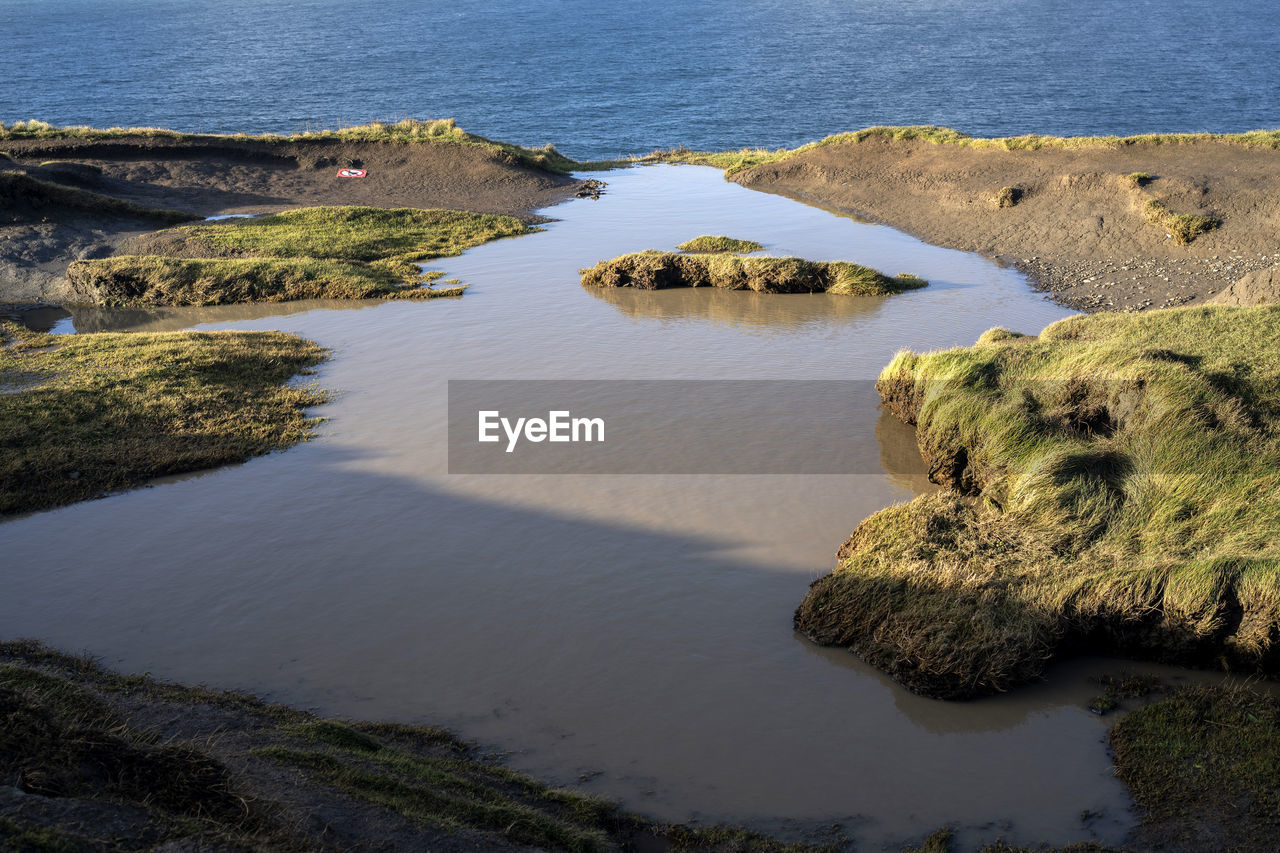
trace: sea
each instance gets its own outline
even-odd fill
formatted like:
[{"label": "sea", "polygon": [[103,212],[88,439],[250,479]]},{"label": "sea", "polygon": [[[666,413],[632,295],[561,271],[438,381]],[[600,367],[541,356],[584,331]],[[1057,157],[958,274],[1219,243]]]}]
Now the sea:
[{"label": "sea", "polygon": [[1280,126],[1280,5],[1269,0],[782,0],[657,0],[605,3],[594,0],[364,0],[0,0],[0,56],[7,57],[0,92],[0,122],[35,118],[59,124],[162,126],[185,131],[292,132],[400,118],[453,118],[468,132],[527,145],[553,144],[574,158],[593,159],[681,146],[699,149],[793,146],[834,133],[880,124],[936,124],[975,135],[1233,132]]}]

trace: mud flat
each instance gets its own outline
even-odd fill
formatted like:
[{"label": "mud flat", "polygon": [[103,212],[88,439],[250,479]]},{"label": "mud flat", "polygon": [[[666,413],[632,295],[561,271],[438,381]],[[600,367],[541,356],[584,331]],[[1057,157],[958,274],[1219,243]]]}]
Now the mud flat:
[{"label": "mud flat", "polygon": [[[667,151],[657,157],[728,167],[731,179],[744,186],[854,213],[898,228],[937,245],[979,252],[1014,264],[1065,305],[1084,311],[1149,309],[1207,302],[1250,272],[1277,266],[1280,255],[1275,236],[1280,226],[1280,132],[1262,132],[1229,136],[1161,135],[1126,137],[974,139],[941,127],[876,128],[840,135],[788,152],[745,151],[710,155]],[[1214,223],[1186,243],[1179,240],[1179,217],[1201,217]],[[1250,296],[1249,305],[1267,298]]]}]

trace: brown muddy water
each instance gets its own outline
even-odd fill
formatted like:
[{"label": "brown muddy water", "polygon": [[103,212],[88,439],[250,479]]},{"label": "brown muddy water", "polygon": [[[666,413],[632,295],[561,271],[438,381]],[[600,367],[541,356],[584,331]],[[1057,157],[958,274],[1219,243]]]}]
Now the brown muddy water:
[{"label": "brown muddy water", "polygon": [[[601,201],[575,200],[546,212],[558,218],[545,232],[490,244],[438,265],[474,287],[457,301],[257,306],[146,312],[76,311],[78,329],[275,328],[308,336],[335,350],[318,381],[336,392],[317,440],[278,455],[0,524],[6,592],[0,603],[0,634],[92,651],[123,670],[250,691],[328,714],[444,724],[535,775],[607,796],[662,820],[719,820],[800,827],[840,821],[862,845],[892,845],[952,822],[964,837],[1034,842],[1118,841],[1132,821],[1123,787],[1111,774],[1103,720],[1084,709],[1099,673],[1127,665],[1087,660],[1056,668],[1048,682],[996,698],[954,705],[912,696],[844,652],[813,647],[792,632],[791,615],[810,582],[831,568],[836,549],[862,517],[928,488],[909,429],[885,415],[850,433],[877,473],[845,475],[449,475],[446,463],[447,379],[872,379],[898,348],[926,349],[967,344],[994,324],[1034,333],[1068,312],[1029,290],[1020,275],[973,255],[931,247],[893,231],[729,184],[710,168],[653,167],[601,175],[610,185]],[[630,250],[664,249],[705,232],[758,240],[771,252],[850,261],[931,279],[930,288],[887,299],[702,291],[586,291],[578,283],[577,269]]]}]

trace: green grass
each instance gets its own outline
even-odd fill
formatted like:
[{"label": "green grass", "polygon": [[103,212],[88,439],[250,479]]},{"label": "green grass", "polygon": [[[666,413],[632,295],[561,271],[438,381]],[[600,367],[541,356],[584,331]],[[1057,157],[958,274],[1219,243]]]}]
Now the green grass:
[{"label": "green grass", "polygon": [[1118,776],[1129,786],[1135,801],[1142,810],[1144,824],[1161,825],[1163,834],[1189,848],[1248,851],[1271,849],[1280,830],[1280,704],[1271,696],[1240,687],[1193,687],[1175,693],[1168,699],[1133,712],[1116,725],[1110,736]]},{"label": "green grass", "polygon": [[6,208],[21,209],[31,212],[40,212],[47,209],[51,212],[68,209],[91,213],[172,223],[187,221],[196,218],[191,214],[179,211],[146,207],[112,197],[37,179],[18,171],[0,171],[0,201]]},{"label": "green grass", "polygon": [[1111,136],[1063,137],[1029,134],[1015,137],[977,138],[949,128],[934,126],[876,126],[857,131],[837,134],[791,149],[745,148],[737,151],[715,152],[698,152],[683,148],[654,152],[635,161],[682,163],[711,166],[725,170],[727,176],[761,165],[786,159],[819,147],[844,144],[858,144],[868,140],[909,141],[917,140],[941,145],[1008,150],[1036,150],[1044,148],[1077,149],[1102,147],[1115,148],[1140,145],[1183,145],[1209,142],[1280,150],[1280,130],[1259,130],[1236,134],[1189,133],[1175,134],[1148,134],[1124,137]]},{"label": "green grass", "polygon": [[1273,675],[1280,666],[1280,307],[1175,309],[1142,314],[1075,317],[1052,324],[1037,338],[986,335],[979,346],[924,354],[900,353],[881,375],[877,386],[889,409],[914,425],[933,478],[947,488],[868,517],[839,552],[837,570],[816,582],[796,613],[796,627],[817,642],[848,647],[917,692],[954,699],[996,692],[1039,677],[1048,661],[1081,648]]},{"label": "green grass", "polygon": [[1163,201],[1156,199],[1150,199],[1143,205],[1143,214],[1147,221],[1165,230],[1181,245],[1188,245],[1200,235],[1216,229],[1221,225],[1221,221],[1213,217],[1187,214],[1176,214],[1169,210]]},{"label": "green grass", "polygon": [[549,144],[538,149],[492,140],[466,132],[457,126],[453,119],[422,120],[406,118],[398,121],[376,121],[365,124],[287,134],[190,134],[157,127],[115,127],[102,129],[85,126],[58,127],[40,120],[19,121],[7,126],[0,122],[0,140],[62,139],[105,140],[136,138],[188,141],[229,139],[279,143],[311,141],[364,142],[386,142],[400,144],[462,145],[476,147],[510,163],[558,174],[620,165],[616,161],[579,162],[565,156]]},{"label": "green grass", "polygon": [[598,287],[630,287],[642,289],[707,286],[733,290],[751,290],[767,293],[806,293],[823,292],[845,295],[886,295],[926,286],[927,281],[907,274],[890,277],[870,268],[847,262],[816,262],[798,258],[742,257],[731,254],[685,254],[649,251],[620,256],[580,271],[582,285]]},{"label": "green grass", "polygon": [[764,246],[758,242],[722,236],[702,235],[678,245],[677,248],[683,252],[712,254],[716,253],[747,254],[763,250]]},{"label": "green grass", "polygon": [[1141,187],[1145,186],[1154,180],[1154,176],[1146,172],[1134,172],[1126,175],[1126,179],[1135,187]]},{"label": "green grass", "polygon": [[461,294],[463,287],[433,289],[421,286],[441,273],[423,274],[416,263],[452,255],[491,240],[538,231],[513,217],[434,209],[385,209],[365,207],[315,207],[259,218],[179,227],[136,238],[127,245],[132,254],[71,263],[67,278],[77,293],[96,303],[118,305],[201,305],[322,298],[348,299],[387,298],[428,299]]},{"label": "green grass", "polygon": [[324,401],[323,392],[285,384],[324,359],[326,352],[308,340],[273,332],[229,332],[55,336],[32,333],[10,324],[0,327],[0,510],[1,515],[54,507],[137,486],[160,476],[239,462],[307,440],[317,422],[303,411]]}]

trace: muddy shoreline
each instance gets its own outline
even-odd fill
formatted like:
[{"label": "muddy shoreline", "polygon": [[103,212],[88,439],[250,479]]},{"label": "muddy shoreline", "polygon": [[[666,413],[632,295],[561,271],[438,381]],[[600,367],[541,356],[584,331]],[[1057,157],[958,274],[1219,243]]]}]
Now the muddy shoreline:
[{"label": "muddy shoreline", "polygon": [[[1280,246],[1274,236],[1280,228],[1280,151],[1210,140],[1167,144],[1151,142],[1012,150],[870,136],[863,139],[813,147],[731,175],[730,179],[750,189],[776,193],[885,224],[939,246],[976,252],[1016,267],[1060,303],[1080,311],[1134,311],[1207,303],[1247,274],[1280,265]],[[1184,246],[1144,215],[1144,206],[1155,199],[1178,213],[1214,217],[1221,225]],[[1002,188],[1014,188],[1016,200],[1001,207],[998,197]]]},{"label": "muddy shoreline", "polygon": [[[1211,140],[1171,143],[1141,142],[1011,150],[871,135],[858,140],[807,147],[729,176],[734,182],[896,228],[938,246],[975,252],[1017,268],[1058,303],[1080,311],[1136,311],[1227,300],[1233,305],[1276,300],[1268,270],[1280,265],[1280,183],[1280,150]],[[4,169],[148,207],[206,216],[221,213],[269,213],[305,206],[440,207],[534,219],[533,211],[596,188],[572,177],[482,146],[445,143],[332,139],[284,141],[253,138],[124,136],[103,138],[62,137],[0,140]],[[73,296],[61,275],[71,260],[109,256],[131,237],[158,227],[137,217],[66,209],[27,209],[12,204],[0,224],[0,303],[57,303]],[[1220,224],[1184,246],[1150,216],[1145,206],[1154,200],[1177,214],[1206,216]],[[338,168],[365,168],[365,178],[338,178]],[[1221,294],[1251,273],[1259,274],[1226,297]]]},{"label": "muddy shoreline", "polygon": [[[152,209],[181,212],[196,218],[229,213],[273,213],[296,208],[326,205],[354,205],[388,208],[441,208],[514,216],[530,223],[539,220],[532,212],[593,188],[574,177],[524,163],[500,150],[475,144],[327,139],[272,141],[250,138],[155,138],[126,136],[98,139],[64,138],[0,139],[0,171],[21,173],[36,180]],[[104,257],[116,252],[127,239],[162,227],[159,223],[123,210],[99,211],[41,200],[29,201],[16,192],[0,214],[0,303],[55,304],[73,299],[64,270],[71,261]],[[361,178],[338,177],[339,168],[363,169],[367,174]]]}]

